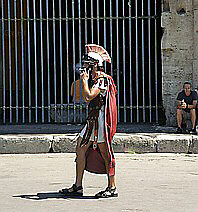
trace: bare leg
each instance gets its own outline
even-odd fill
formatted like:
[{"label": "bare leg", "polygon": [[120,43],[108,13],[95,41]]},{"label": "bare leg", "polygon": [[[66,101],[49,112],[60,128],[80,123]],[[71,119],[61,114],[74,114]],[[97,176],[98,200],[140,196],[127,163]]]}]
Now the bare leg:
[{"label": "bare leg", "polygon": [[190,112],[191,119],[192,125],[193,130],[195,128],[196,114],[195,109],[191,109]]},{"label": "bare leg", "polygon": [[107,173],[108,181],[108,187],[113,188],[116,186],[115,183],[115,176],[109,176],[109,171],[110,159],[108,153],[107,147],[105,142],[103,143],[99,143],[98,146],[100,150],[102,156],[105,162],[106,169]]},{"label": "bare leg", "polygon": [[90,141],[87,145],[80,147],[80,142],[81,144],[82,139],[80,136],[77,141],[76,152],[76,180],[75,184],[78,186],[82,186],[82,182],[85,166],[86,159],[85,155],[87,150],[91,144],[91,143]]},{"label": "bare leg", "polygon": [[181,128],[182,118],[182,109],[177,109],[177,119],[178,127]]},{"label": "bare leg", "polygon": [[183,109],[182,114],[182,116],[185,122],[187,130],[189,127],[187,119],[187,111],[186,113]]}]

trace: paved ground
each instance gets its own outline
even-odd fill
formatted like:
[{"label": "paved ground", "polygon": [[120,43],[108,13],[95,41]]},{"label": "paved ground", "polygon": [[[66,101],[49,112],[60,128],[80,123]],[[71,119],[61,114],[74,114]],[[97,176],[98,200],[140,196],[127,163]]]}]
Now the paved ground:
[{"label": "paved ground", "polygon": [[57,193],[59,189],[72,184],[75,173],[74,170],[75,165],[73,153],[50,154],[4,154],[0,155],[0,212],[37,212],[86,211],[96,211],[147,212],[197,212],[198,208],[198,170],[197,166],[198,160],[198,155],[194,154],[189,155],[183,154],[116,154],[117,168],[117,185],[119,193],[119,198],[103,199],[95,199],[93,195],[98,191],[104,188],[106,184],[106,177],[102,175],[93,175],[86,172],[84,184],[85,196],[81,198],[65,198]]}]

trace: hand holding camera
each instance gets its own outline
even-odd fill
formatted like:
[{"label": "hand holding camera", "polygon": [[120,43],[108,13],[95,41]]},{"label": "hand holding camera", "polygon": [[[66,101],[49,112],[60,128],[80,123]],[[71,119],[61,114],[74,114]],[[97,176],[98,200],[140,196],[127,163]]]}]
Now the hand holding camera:
[{"label": "hand holding camera", "polygon": [[80,77],[82,80],[88,80],[89,78],[89,70],[86,70],[85,68],[85,70],[81,72]]},{"label": "hand holding camera", "polygon": [[185,103],[184,98],[181,102],[181,106],[184,108],[188,107],[187,106],[186,101]]}]

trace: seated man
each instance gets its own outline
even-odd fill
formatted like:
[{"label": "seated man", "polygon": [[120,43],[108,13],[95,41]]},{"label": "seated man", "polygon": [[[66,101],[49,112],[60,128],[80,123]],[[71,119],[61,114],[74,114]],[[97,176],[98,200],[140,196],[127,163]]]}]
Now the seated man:
[{"label": "seated man", "polygon": [[182,129],[181,126],[183,117],[187,116],[186,115],[186,113],[190,113],[191,120],[192,124],[192,128],[191,132],[196,132],[195,124],[196,122],[196,113],[197,97],[197,93],[194,91],[192,91],[192,86],[190,82],[185,82],[183,87],[183,91],[180,92],[177,97],[178,102],[177,113],[177,120],[178,126],[177,133],[182,133]]},{"label": "seated man", "polygon": [[[196,125],[198,128],[198,102],[196,105]],[[196,86],[195,91],[197,94],[197,101],[198,99],[198,86],[197,88]],[[196,131],[197,133],[197,128]]]}]

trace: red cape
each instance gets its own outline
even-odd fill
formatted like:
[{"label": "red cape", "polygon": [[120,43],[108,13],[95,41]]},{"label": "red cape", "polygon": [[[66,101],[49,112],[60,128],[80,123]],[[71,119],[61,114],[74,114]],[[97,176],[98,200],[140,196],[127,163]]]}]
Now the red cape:
[{"label": "red cape", "polygon": [[[116,100],[117,90],[113,80],[112,77],[102,72],[102,75],[108,79],[108,87],[106,96],[105,113],[105,141],[107,145],[108,151],[109,157],[110,155],[110,160],[109,175],[111,176],[115,175],[115,160],[113,148],[112,144],[113,136],[115,135],[117,123],[117,113]],[[94,150],[90,147],[87,153],[86,167],[85,169],[90,172],[102,174],[107,172],[106,171],[105,164],[103,159],[97,150]]]}]

